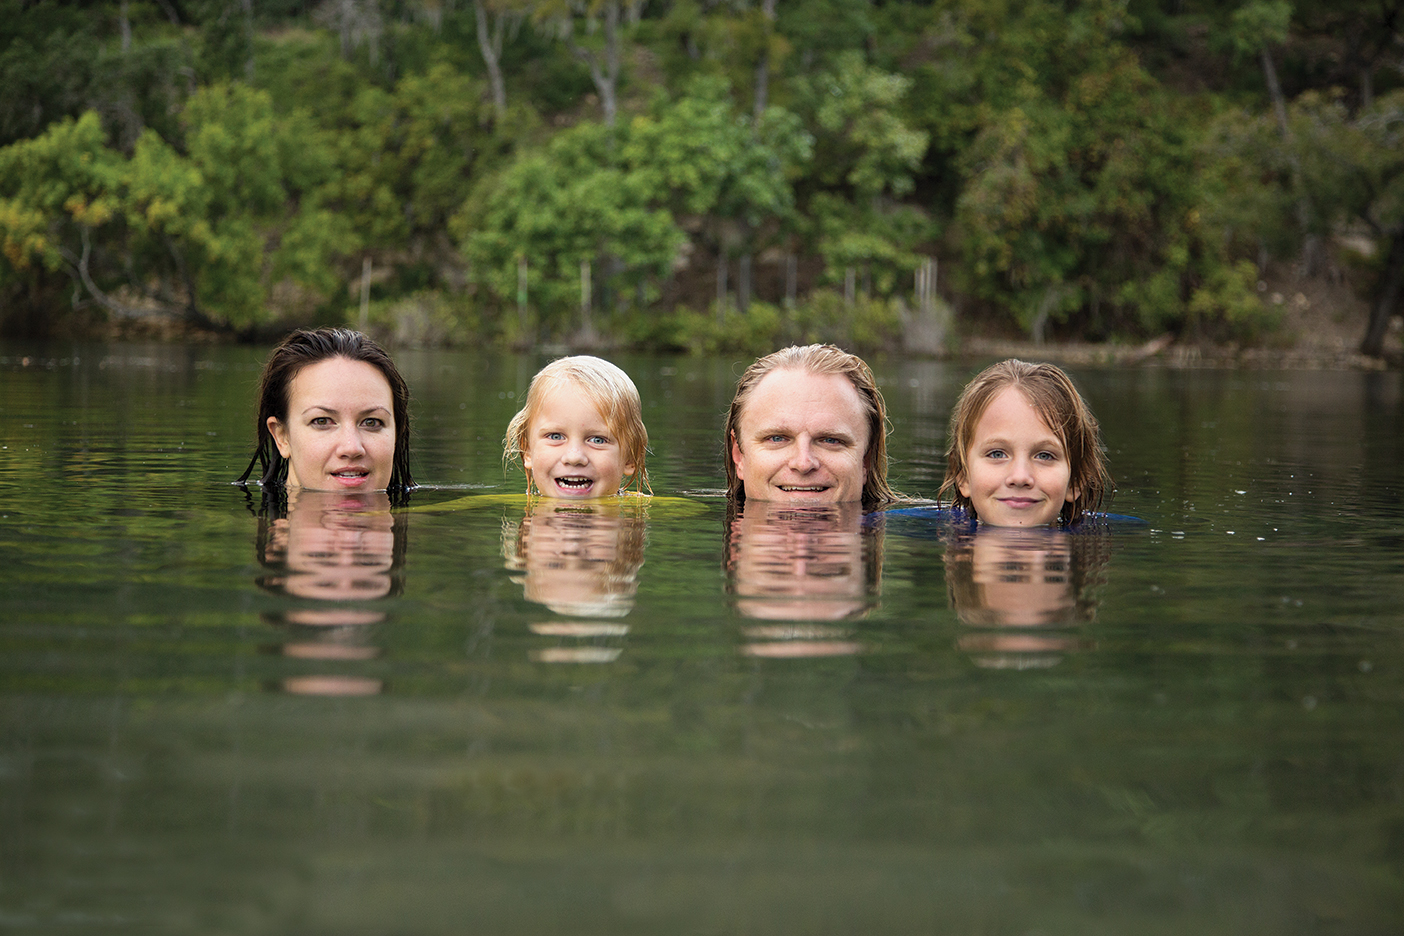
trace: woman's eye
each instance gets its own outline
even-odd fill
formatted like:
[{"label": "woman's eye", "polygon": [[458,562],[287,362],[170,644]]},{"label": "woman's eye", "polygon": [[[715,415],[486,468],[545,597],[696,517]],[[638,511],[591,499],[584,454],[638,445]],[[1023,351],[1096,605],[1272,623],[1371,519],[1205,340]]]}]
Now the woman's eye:
[{"label": "woman's eye", "polygon": [[312,419],[310,423],[312,426],[319,427],[325,427],[331,425],[330,417],[320,416]]},{"label": "woman's eye", "polygon": [[1005,451],[1000,449],[994,449],[986,452],[986,457],[991,458],[1002,458],[1006,457]]},{"label": "woman's eye", "polygon": [[385,421],[376,417],[370,417],[363,421],[363,425],[370,429],[380,429],[385,427]]},{"label": "woman's eye", "polygon": [[1055,461],[1057,457],[1054,453],[1048,452],[1040,452],[1035,457],[1040,460],[1045,461]]}]

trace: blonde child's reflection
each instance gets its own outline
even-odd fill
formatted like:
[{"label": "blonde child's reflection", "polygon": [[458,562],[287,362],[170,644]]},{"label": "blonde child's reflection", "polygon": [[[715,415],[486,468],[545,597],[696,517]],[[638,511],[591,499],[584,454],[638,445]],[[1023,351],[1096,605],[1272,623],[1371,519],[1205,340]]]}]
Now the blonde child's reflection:
[{"label": "blonde child's reflection", "polygon": [[866,526],[859,502],[810,507],[796,507],[759,500],[750,500],[729,520],[725,562],[727,587],[736,611],[747,618],[793,623],[745,627],[742,653],[753,656],[788,657],[844,655],[860,652],[861,644],[852,640],[850,630],[829,623],[863,615],[872,608],[880,588],[882,547],[880,527]]},{"label": "blonde child's reflection", "polygon": [[[371,628],[385,619],[385,612],[350,603],[401,593],[405,550],[405,517],[390,512],[390,500],[384,492],[359,494],[290,490],[286,510],[259,519],[258,558],[269,573],[257,579],[260,586],[272,592],[331,604],[320,607],[300,607],[263,617],[266,621],[287,631],[289,639],[276,649],[284,655],[300,659],[328,661],[367,660],[379,655],[379,648],[369,644]],[[323,674],[284,679],[280,687],[295,694],[362,695],[378,693],[383,687],[382,680],[350,675]]]},{"label": "blonde child's reflection", "polygon": [[1088,643],[1065,630],[1090,621],[1096,614],[1092,591],[1099,582],[1106,562],[1105,538],[1097,534],[1075,535],[1052,529],[983,527],[961,537],[947,549],[944,559],[949,600],[961,622],[975,629],[962,635],[956,643],[979,665],[998,668],[1032,668],[1056,665],[1062,654],[1086,648]]},{"label": "blonde child's reflection", "polygon": [[601,620],[624,618],[632,610],[638,588],[639,569],[643,566],[647,524],[645,507],[628,501],[567,504],[552,499],[532,501],[519,522],[504,521],[502,539],[503,559],[515,582],[523,586],[525,599],[542,605],[561,616],[593,619],[585,621],[547,621],[529,625],[534,633],[563,640],[563,644],[533,651],[532,658],[541,662],[602,663],[617,659],[623,648],[599,642],[605,638],[621,638],[629,632],[626,623]]}]

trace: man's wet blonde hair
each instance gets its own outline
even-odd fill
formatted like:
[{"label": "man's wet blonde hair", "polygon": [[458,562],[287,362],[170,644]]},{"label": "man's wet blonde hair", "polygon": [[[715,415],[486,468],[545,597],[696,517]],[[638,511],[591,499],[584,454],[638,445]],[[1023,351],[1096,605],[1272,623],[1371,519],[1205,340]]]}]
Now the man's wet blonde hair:
[{"label": "man's wet blonde hair", "polygon": [[[622,369],[601,358],[585,355],[559,358],[543,368],[533,377],[521,409],[509,422],[504,439],[504,465],[521,462],[527,445],[531,424],[538,414],[545,395],[556,387],[569,383],[575,384],[596,409],[619,444],[623,462],[634,466],[633,475],[627,476],[621,490],[633,488],[640,493],[651,493],[645,463],[648,440],[639,393],[634,383]],[[526,471],[528,494],[537,493],[531,471]]]},{"label": "man's wet blonde hair", "polygon": [[966,385],[952,411],[947,442],[947,468],[938,498],[975,517],[976,513],[970,499],[961,494],[958,486],[969,477],[968,450],[973,443],[976,426],[995,396],[1008,387],[1016,387],[1062,443],[1070,466],[1070,486],[1078,491],[1073,501],[1063,503],[1058,520],[1066,526],[1099,509],[1112,484],[1098,422],[1067,374],[1055,365],[1009,359],[987,367]]}]

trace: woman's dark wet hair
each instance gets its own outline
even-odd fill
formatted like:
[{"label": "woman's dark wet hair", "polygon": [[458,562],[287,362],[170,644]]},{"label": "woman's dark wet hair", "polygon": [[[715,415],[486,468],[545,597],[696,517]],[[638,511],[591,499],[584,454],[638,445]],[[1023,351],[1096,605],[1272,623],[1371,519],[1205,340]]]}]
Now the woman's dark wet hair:
[{"label": "woman's dark wet hair", "polygon": [[339,357],[367,363],[377,368],[386,379],[392,392],[395,439],[393,461],[387,491],[396,506],[404,503],[413,485],[409,464],[410,419],[408,386],[389,356],[376,342],[360,332],[344,328],[327,327],[293,332],[273,352],[264,367],[260,381],[256,419],[256,451],[238,483],[247,483],[257,463],[260,469],[259,481],[266,489],[285,486],[289,464],[280,454],[268,426],[270,416],[287,423],[291,381],[302,368],[327,359]]}]

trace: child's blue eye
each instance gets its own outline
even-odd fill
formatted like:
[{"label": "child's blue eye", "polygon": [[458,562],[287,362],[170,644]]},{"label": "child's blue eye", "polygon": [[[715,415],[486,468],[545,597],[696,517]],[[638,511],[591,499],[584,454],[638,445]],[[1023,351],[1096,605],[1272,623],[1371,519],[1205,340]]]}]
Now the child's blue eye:
[{"label": "child's blue eye", "polygon": [[607,445],[610,441],[607,437],[596,435],[597,436],[592,436],[588,439],[592,444],[603,445]]}]

